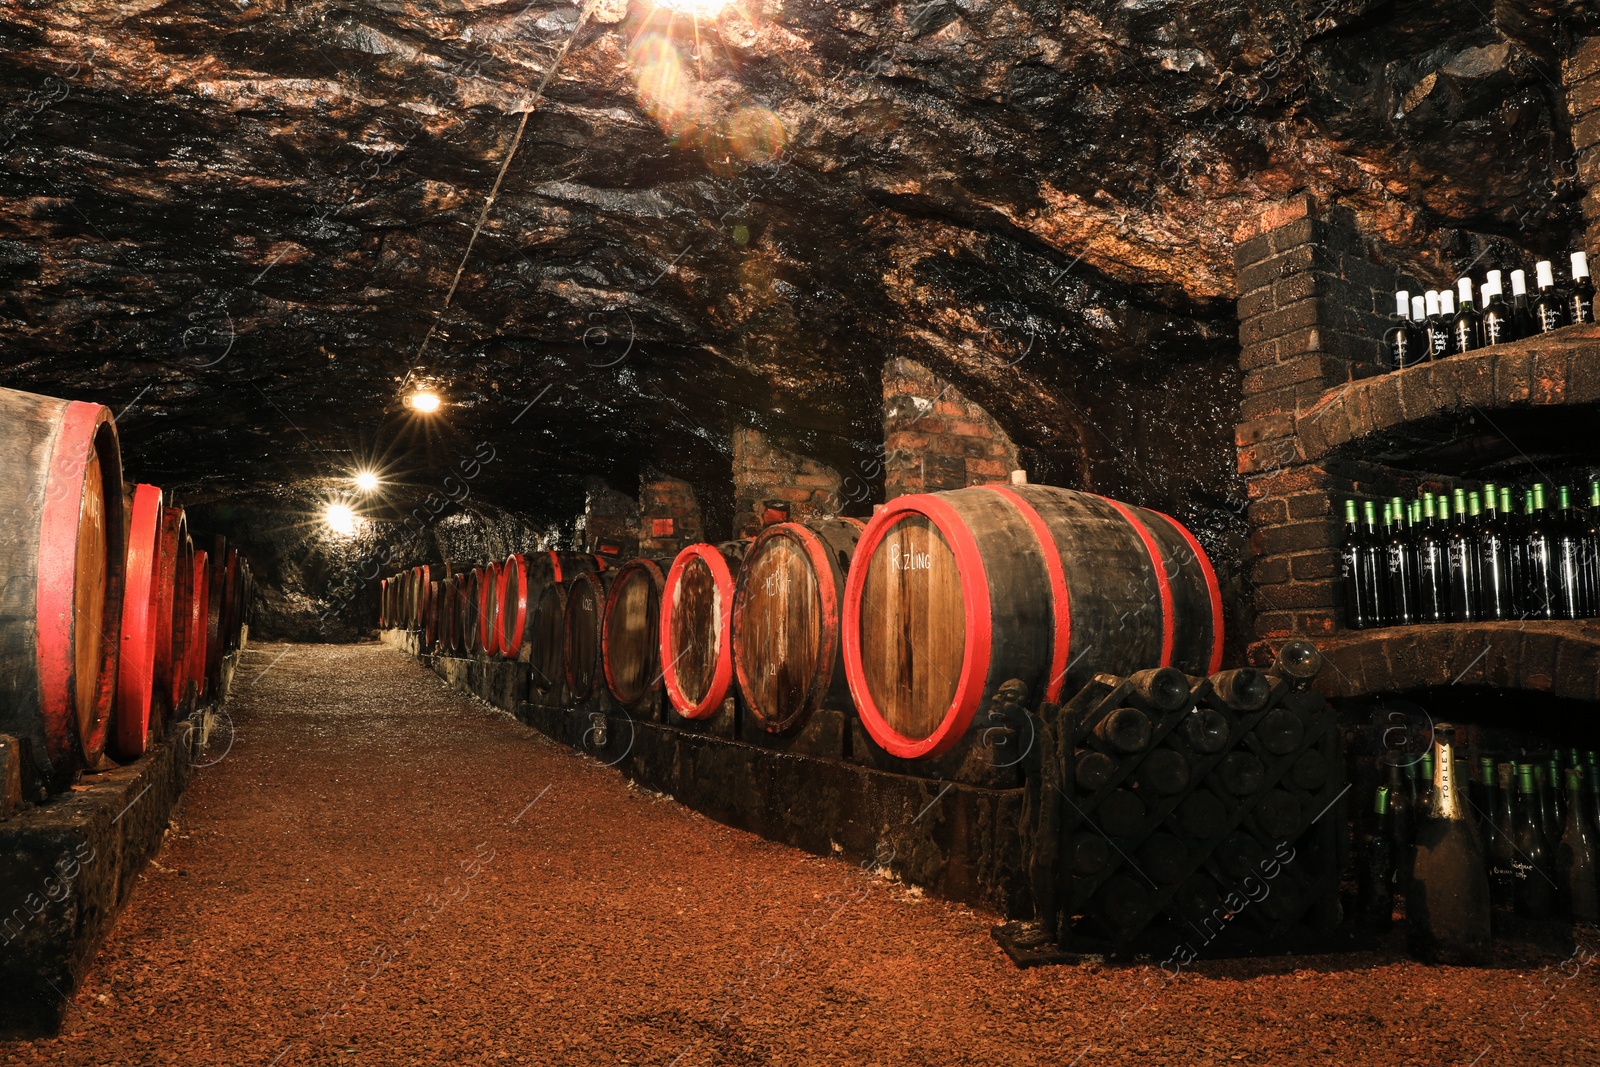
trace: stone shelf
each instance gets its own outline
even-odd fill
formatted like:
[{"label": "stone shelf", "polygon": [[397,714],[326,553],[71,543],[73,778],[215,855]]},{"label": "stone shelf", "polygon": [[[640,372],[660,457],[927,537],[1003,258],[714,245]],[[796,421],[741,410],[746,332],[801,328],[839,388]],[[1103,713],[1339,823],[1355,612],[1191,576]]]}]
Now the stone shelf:
[{"label": "stone shelf", "polygon": [[1600,618],[1568,621],[1516,621],[1436,624],[1340,632],[1314,640],[1325,656],[1325,664],[1315,686],[1329,697],[1349,697],[1454,685],[1535,691],[1566,699],[1600,700]]},{"label": "stone shelf", "polygon": [[1500,412],[1527,412],[1538,418],[1540,409],[1600,403],[1600,323],[1568,327],[1542,336],[1350,382],[1329,389],[1297,410],[1294,423],[1301,458],[1313,462],[1337,455],[1352,444],[1386,436],[1421,452],[1438,435],[1438,423],[1475,414],[1496,418]]}]

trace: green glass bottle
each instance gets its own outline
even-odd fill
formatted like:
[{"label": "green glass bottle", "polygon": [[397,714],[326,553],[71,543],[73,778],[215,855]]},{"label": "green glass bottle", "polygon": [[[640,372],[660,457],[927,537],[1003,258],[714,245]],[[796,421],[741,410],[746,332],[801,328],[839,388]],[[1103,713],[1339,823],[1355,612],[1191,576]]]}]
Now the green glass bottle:
[{"label": "green glass bottle", "polygon": [[1518,791],[1513,838],[1515,878],[1514,903],[1516,913],[1526,918],[1547,919],[1554,915],[1556,900],[1556,883],[1554,875],[1550,843],[1541,823],[1533,765],[1524,763],[1518,765]]},{"label": "green glass bottle", "polygon": [[1487,961],[1490,945],[1490,895],[1482,848],[1463,801],[1455,775],[1454,728],[1442,722],[1434,727],[1435,760],[1432,803],[1426,817],[1419,821],[1411,887],[1407,897],[1408,946],[1415,956],[1432,962],[1472,965]]},{"label": "green glass bottle", "polygon": [[1560,875],[1561,897],[1564,914],[1576,920],[1593,923],[1600,922],[1600,859],[1597,855],[1593,826],[1589,817],[1580,772],[1574,768],[1565,772],[1568,807],[1566,826],[1557,850],[1557,864]]},{"label": "green glass bottle", "polygon": [[1390,824],[1389,789],[1381,785],[1376,791],[1370,828],[1363,838],[1359,857],[1357,915],[1358,924],[1368,930],[1386,930],[1391,925],[1393,912],[1394,844]]},{"label": "green glass bottle", "polygon": [[1498,789],[1494,806],[1493,830],[1487,837],[1486,853],[1488,862],[1492,905],[1496,911],[1507,913],[1513,912],[1515,900],[1515,887],[1518,875],[1515,860],[1514,766],[1509,763],[1501,763],[1497,768]]}]

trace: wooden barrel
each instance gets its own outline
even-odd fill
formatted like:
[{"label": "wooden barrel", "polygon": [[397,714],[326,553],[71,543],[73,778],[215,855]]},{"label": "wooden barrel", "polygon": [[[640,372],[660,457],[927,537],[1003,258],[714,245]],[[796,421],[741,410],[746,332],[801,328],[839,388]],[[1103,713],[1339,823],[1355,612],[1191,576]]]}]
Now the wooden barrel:
[{"label": "wooden barrel", "polygon": [[690,545],[677,555],[663,583],[659,623],[661,672],[668,698],[679,715],[689,719],[708,718],[717,712],[728,694],[734,675],[730,635],[734,593],[734,577],[752,542],[741,540],[714,545],[707,543]]},{"label": "wooden barrel", "polygon": [[603,650],[605,607],[607,596],[618,572],[615,568],[601,572],[579,574],[569,583],[565,583],[565,601],[562,626],[562,658],[568,698],[575,702],[585,701],[594,695],[597,683],[603,678]]},{"label": "wooden barrel", "polygon": [[202,702],[209,692],[206,673],[210,569],[208,551],[198,550],[193,553],[192,597],[188,633],[189,652],[188,677],[191,701]]},{"label": "wooden barrel", "polygon": [[821,706],[850,707],[850,696],[843,665],[840,622],[849,566],[865,526],[859,519],[841,518],[807,523],[782,523],[766,527],[753,542],[738,575],[732,622],[732,655],[740,687],[753,720],[770,733],[798,728]]},{"label": "wooden barrel", "polygon": [[648,699],[661,684],[659,627],[661,595],[665,577],[662,564],[666,562],[638,557],[618,568],[606,601],[602,631],[602,660],[607,687],[614,699],[625,708],[636,708]]},{"label": "wooden barrel", "polygon": [[521,553],[511,553],[500,565],[496,585],[494,622],[497,654],[515,659],[523,645],[526,634],[529,589],[526,559]]},{"label": "wooden barrel", "polygon": [[427,596],[423,632],[423,651],[431,652],[435,650],[437,646],[439,632],[438,619],[438,599],[439,581],[430,581]]},{"label": "wooden barrel", "polygon": [[1126,675],[1148,667],[1175,666],[1192,675],[1210,675],[1220,667],[1222,633],[1220,593],[1210,563],[1190,532],[1168,516],[1094,495],[1044,486],[984,486],[944,493],[902,496],[878,511],[864,533],[849,577],[843,626],[847,678],[863,725],[888,753],[907,758],[939,755],[964,737],[978,708],[1010,678],[1028,685],[1030,703],[1072,694],[1099,672]]},{"label": "wooden barrel", "polygon": [[224,634],[225,584],[228,546],[224,535],[215,535],[208,556],[210,571],[208,578],[209,604],[207,622],[206,678],[208,692],[215,694],[220,691],[221,669],[225,640]]},{"label": "wooden barrel", "polygon": [[125,495],[125,584],[119,632],[120,645],[113,744],[119,757],[132,760],[142,755],[146,749],[155,690],[155,663],[158,640],[159,560],[163,493],[157,486],[140,483]]},{"label": "wooden barrel", "polygon": [[222,651],[224,655],[237,650],[242,606],[240,559],[236,548],[230,547],[227,552],[223,573],[224,592],[221,609]]},{"label": "wooden barrel", "polygon": [[464,573],[465,581],[460,593],[461,600],[458,606],[458,615],[461,625],[462,655],[473,655],[479,648],[478,622],[480,617],[480,588],[483,581],[484,572],[482,567],[475,567]]},{"label": "wooden barrel", "polygon": [[156,629],[157,637],[154,671],[156,699],[152,708],[151,735],[158,735],[165,723],[181,711],[185,698],[184,685],[186,678],[184,663],[187,649],[188,615],[193,577],[193,548],[187,529],[186,512],[180,507],[163,507],[158,552],[158,597]]},{"label": "wooden barrel", "polygon": [[567,581],[548,580],[542,583],[531,611],[532,624],[528,635],[530,693],[534,699],[548,703],[558,698],[566,671],[566,617],[570,591],[580,578],[593,578],[588,573]]},{"label": "wooden barrel", "polygon": [[454,654],[460,651],[460,606],[461,575],[452,574],[444,580],[441,590],[441,626],[443,630],[443,648],[446,653]]},{"label": "wooden barrel", "polygon": [[112,414],[102,406],[0,389],[0,497],[13,513],[0,527],[0,731],[22,739],[31,763],[51,788],[63,786],[80,764],[95,765],[103,754],[115,699],[118,646],[117,635],[123,598],[124,532],[120,455]]}]

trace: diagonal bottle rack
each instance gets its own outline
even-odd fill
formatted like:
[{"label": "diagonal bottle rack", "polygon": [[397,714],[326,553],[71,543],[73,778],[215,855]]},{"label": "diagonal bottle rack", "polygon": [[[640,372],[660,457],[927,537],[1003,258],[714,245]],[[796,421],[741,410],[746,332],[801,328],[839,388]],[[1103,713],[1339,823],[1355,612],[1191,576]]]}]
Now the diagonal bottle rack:
[{"label": "diagonal bottle rack", "polygon": [[[1312,645],[1291,641],[1270,673],[1239,669],[1199,680],[1167,667],[1122,678],[1100,675],[1065,705],[1041,707],[1040,775],[1031,779],[1024,850],[1042,938],[1069,952],[1114,955],[1221,956],[1333,948],[1342,919],[1339,895],[1345,816],[1337,718],[1322,696],[1306,687],[1322,660]],[[1141,729],[1126,730],[1129,721],[1149,723],[1147,740]]]}]

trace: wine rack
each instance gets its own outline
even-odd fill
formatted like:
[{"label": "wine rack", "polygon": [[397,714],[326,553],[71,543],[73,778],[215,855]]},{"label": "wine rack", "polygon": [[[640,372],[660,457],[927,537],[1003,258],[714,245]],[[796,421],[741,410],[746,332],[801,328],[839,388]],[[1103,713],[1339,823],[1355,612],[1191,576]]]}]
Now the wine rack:
[{"label": "wine rack", "polygon": [[1341,941],[1340,877],[1346,800],[1335,715],[1323,697],[1308,686],[1322,659],[1312,645],[1291,641],[1269,673],[1246,668],[1199,679],[1166,667],[1124,678],[1100,676],[1065,705],[1041,707],[1040,775],[1032,781],[1024,847],[1041,935],[1067,952],[1177,959],[1330,949]]}]

